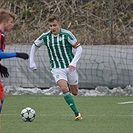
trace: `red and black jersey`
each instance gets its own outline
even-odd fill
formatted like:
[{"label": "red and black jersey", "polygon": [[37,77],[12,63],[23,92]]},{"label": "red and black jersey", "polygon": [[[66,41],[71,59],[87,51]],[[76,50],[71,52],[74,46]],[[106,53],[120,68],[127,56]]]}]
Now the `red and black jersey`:
[{"label": "red and black jersey", "polygon": [[0,29],[0,50],[4,51],[5,47],[5,43],[6,39],[4,34]]}]

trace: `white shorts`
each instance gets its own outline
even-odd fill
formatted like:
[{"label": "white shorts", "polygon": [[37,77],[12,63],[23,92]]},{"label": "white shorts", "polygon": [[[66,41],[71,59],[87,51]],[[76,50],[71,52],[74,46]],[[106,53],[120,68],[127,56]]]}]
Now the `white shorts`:
[{"label": "white shorts", "polygon": [[67,81],[69,83],[67,84],[73,85],[77,85],[78,83],[78,74],[77,70],[71,71],[69,71],[69,68],[63,68],[65,69],[58,68],[54,68],[51,70],[51,74],[52,73],[54,78],[57,84],[57,80],[58,81],[61,79],[63,79]]}]

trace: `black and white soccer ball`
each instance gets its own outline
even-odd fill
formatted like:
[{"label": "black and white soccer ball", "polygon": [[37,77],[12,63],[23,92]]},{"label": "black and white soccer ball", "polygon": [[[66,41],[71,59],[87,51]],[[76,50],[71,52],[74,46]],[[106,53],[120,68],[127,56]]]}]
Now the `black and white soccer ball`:
[{"label": "black and white soccer ball", "polygon": [[26,122],[32,122],[35,118],[36,114],[35,110],[29,107],[27,107],[22,110],[20,115],[23,121]]}]

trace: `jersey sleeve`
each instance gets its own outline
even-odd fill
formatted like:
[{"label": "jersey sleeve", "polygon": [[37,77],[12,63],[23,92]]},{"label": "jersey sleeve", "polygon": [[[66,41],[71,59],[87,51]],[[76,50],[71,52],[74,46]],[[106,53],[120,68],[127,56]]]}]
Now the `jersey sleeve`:
[{"label": "jersey sleeve", "polygon": [[81,45],[79,44],[81,43],[78,43],[76,38],[70,31],[68,38],[68,42],[74,47],[72,48],[76,48]]},{"label": "jersey sleeve", "polygon": [[44,45],[44,41],[43,40],[44,34],[43,34],[37,38],[34,42],[34,45],[37,47],[42,47],[40,46]]},{"label": "jersey sleeve", "polygon": [[0,59],[3,59],[16,57],[16,52],[3,52],[1,49],[0,52]]},{"label": "jersey sleeve", "polygon": [[80,46],[76,48],[76,52],[74,57],[70,64],[69,65],[76,67],[76,65],[81,56],[82,52],[82,47]]}]

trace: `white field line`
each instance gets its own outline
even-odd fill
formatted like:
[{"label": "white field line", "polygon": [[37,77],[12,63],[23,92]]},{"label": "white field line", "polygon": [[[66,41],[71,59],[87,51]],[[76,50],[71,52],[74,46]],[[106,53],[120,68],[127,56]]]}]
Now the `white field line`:
[{"label": "white field line", "polygon": [[120,102],[117,104],[133,104],[133,101],[129,101],[127,102]]}]

